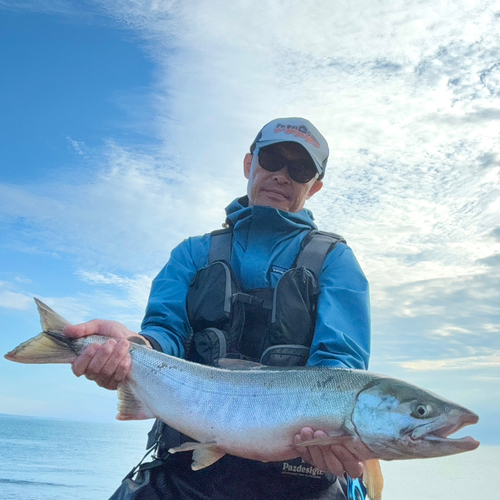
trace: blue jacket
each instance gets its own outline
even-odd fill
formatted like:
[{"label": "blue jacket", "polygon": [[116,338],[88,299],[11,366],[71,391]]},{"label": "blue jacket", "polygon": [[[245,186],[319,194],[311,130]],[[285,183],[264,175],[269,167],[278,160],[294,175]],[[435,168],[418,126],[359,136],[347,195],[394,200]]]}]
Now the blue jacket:
[{"label": "blue jacket", "polygon": [[[345,243],[339,243],[326,257],[319,280],[320,292],[316,327],[307,365],[367,369],[370,347],[370,313],[368,283],[351,249]],[[284,270],[291,268],[299,250],[301,242],[311,229],[317,229],[312,219],[312,213],[305,209],[295,214],[268,207],[259,206],[245,207],[245,197],[231,203],[226,210],[228,223],[233,226],[233,247],[231,265],[243,289],[247,290],[267,287],[275,287]],[[186,310],[186,298],[189,287],[199,269],[209,265],[210,233],[202,236],[188,238],[172,251],[170,259],[153,282],[141,333],[149,338],[155,346],[167,354],[184,357],[184,345],[191,332]]]}]

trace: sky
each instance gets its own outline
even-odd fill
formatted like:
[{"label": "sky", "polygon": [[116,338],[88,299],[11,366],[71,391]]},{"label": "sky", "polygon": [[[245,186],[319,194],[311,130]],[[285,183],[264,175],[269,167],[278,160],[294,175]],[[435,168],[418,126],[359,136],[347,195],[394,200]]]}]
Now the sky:
[{"label": "sky", "polygon": [[[246,192],[242,160],[260,127],[276,117],[302,116],[312,121],[328,140],[331,151],[324,188],[307,203],[321,229],[342,234],[354,251],[370,283],[372,310],[372,371],[398,377],[438,393],[479,413],[480,423],[466,432],[485,443],[500,444],[500,147],[500,1],[389,0],[373,1],[290,0],[236,1],[173,0],[39,1],[0,0],[0,351],[4,353],[41,331],[33,296],[41,299],[74,324],[97,317],[118,320],[138,332],[152,281],[180,240],[222,227],[225,206]],[[0,413],[102,421],[111,421],[116,413],[116,394],[73,376],[68,365],[20,365],[1,359],[0,364]]]}]

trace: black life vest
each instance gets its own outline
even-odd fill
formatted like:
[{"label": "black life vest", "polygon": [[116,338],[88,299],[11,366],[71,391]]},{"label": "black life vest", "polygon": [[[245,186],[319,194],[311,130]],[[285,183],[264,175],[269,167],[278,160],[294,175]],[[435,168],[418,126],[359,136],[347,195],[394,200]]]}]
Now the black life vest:
[{"label": "black life vest", "polygon": [[301,366],[306,364],[315,327],[319,289],[318,280],[325,257],[340,241],[346,242],[340,235],[312,230],[304,239],[293,266],[283,272],[275,288],[270,287],[250,290],[242,289],[230,265],[232,246],[232,229],[211,232],[211,247],[209,255],[209,265],[199,270],[190,286],[186,303],[188,316],[193,332],[186,347],[186,359],[199,363],[216,366],[221,358],[236,358],[249,360],[272,366]]}]

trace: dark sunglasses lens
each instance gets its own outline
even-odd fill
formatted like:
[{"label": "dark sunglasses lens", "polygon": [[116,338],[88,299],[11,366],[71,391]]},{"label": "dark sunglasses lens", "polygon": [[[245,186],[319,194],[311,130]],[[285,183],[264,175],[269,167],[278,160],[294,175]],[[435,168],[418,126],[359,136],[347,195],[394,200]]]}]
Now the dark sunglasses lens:
[{"label": "dark sunglasses lens", "polygon": [[260,166],[266,170],[273,172],[278,171],[285,166],[286,160],[280,155],[271,151],[265,150],[260,150],[258,154],[259,162]]},{"label": "dark sunglasses lens", "polygon": [[295,181],[301,183],[306,183],[310,181],[316,174],[316,168],[313,166],[305,164],[302,162],[299,163],[289,164],[288,169],[290,177]]}]

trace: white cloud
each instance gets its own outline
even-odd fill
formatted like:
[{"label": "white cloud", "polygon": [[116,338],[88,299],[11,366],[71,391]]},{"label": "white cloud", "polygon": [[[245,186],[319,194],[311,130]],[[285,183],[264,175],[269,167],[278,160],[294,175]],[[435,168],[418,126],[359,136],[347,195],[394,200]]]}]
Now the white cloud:
[{"label": "white cloud", "polygon": [[411,371],[429,371],[452,370],[470,370],[496,368],[500,368],[500,352],[496,352],[486,356],[471,356],[462,358],[429,360],[421,360],[407,361],[398,363],[401,367]]},{"label": "white cloud", "polygon": [[87,151],[87,147],[84,141],[79,141],[75,140],[70,137],[66,137],[67,140],[71,148],[77,155],[82,156],[88,159],[89,157],[86,151]]},{"label": "white cloud", "polygon": [[[111,143],[107,151],[107,164],[102,169],[94,170],[95,176],[83,179],[60,180],[57,184],[18,187],[4,184],[0,186],[0,208],[7,222],[6,232],[11,232],[10,246],[17,246],[20,250],[39,251],[49,248],[53,251],[71,253],[88,265],[129,272],[154,269],[166,262],[172,247],[191,234],[201,233],[218,228],[225,218],[223,208],[212,201],[223,200],[222,205],[230,201],[223,185],[202,175],[205,184],[191,182],[189,172],[185,177],[167,164],[160,165],[159,160],[149,156],[130,152]],[[21,219],[23,223],[22,229],[18,224]]]},{"label": "white cloud", "polygon": [[143,308],[147,301],[153,276],[149,276],[145,275],[141,276],[136,276],[132,278],[125,278],[112,273],[104,273],[90,272],[81,270],[76,274],[85,282],[96,285],[103,285],[115,287],[122,290],[126,295],[126,302],[132,304],[139,308]]},{"label": "white cloud", "polygon": [[454,335],[468,335],[475,334],[471,330],[467,329],[454,325],[448,325],[446,324],[441,327],[437,329],[432,332],[433,333],[440,336],[446,336],[446,337]]},{"label": "white cloud", "polygon": [[[0,307],[8,309],[21,310],[25,310],[32,306],[32,298],[20,293],[13,292],[8,290],[4,290],[0,289]],[[1,288],[2,283],[0,283]]]}]

